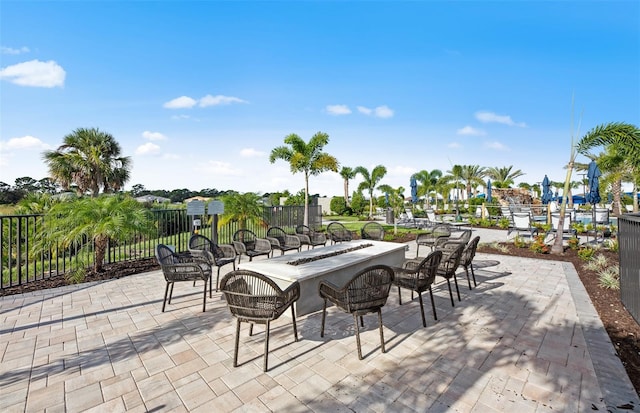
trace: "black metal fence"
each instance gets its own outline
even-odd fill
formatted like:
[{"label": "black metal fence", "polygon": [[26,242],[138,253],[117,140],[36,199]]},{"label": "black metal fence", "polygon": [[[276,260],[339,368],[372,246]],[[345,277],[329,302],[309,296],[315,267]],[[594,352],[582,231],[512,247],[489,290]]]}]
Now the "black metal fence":
[{"label": "black metal fence", "polygon": [[[66,248],[55,245],[48,251],[36,250],[34,241],[39,229],[43,226],[44,215],[14,215],[0,216],[0,249],[1,253],[0,268],[0,289],[62,275],[77,267],[89,267],[93,265],[93,246],[74,244]],[[110,242],[105,257],[105,264],[118,262],[151,258],[155,256],[154,247],[159,243],[176,246],[177,251],[186,251],[189,238],[193,232],[197,231],[221,243],[231,243],[233,234],[239,229],[239,222],[232,221],[221,227],[215,227],[214,216],[189,216],[184,208],[174,210],[152,210],[158,234],[150,237],[138,236],[127,242]],[[304,206],[263,207],[263,223],[247,223],[246,228],[252,230],[260,237],[264,237],[269,226],[280,226],[288,232],[294,232],[296,226],[304,222]],[[316,229],[322,226],[321,206],[309,206],[309,225]],[[196,227],[194,223],[195,218],[200,220],[200,225]]]},{"label": "black metal fence", "polygon": [[618,218],[618,224],[620,279],[620,287],[621,301],[636,321],[640,323],[640,214],[625,214]]}]

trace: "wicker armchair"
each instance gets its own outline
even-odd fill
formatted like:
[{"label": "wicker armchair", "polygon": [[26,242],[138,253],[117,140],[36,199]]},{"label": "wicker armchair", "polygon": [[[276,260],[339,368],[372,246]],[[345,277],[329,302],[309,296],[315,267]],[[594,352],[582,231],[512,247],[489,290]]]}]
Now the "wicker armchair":
[{"label": "wicker armchair", "polygon": [[325,246],[327,241],[325,234],[311,230],[308,226],[304,225],[298,225],[296,228],[296,235],[299,239],[302,245],[307,245],[307,249],[312,248],[316,246]]},{"label": "wicker armchair", "polygon": [[238,264],[240,263],[242,254],[248,257],[250,261],[257,256],[265,255],[269,257],[272,251],[271,244],[267,239],[259,238],[251,230],[242,229],[235,232],[233,236],[233,245],[238,257]]},{"label": "wicker armchair", "polygon": [[451,227],[447,224],[437,224],[430,228],[428,232],[418,234],[416,238],[417,247],[416,250],[416,259],[419,255],[419,250],[420,246],[428,246],[432,250],[440,243],[451,235]]},{"label": "wicker armchair", "polygon": [[299,238],[297,236],[288,234],[280,227],[270,227],[267,232],[267,238],[271,244],[272,250],[280,250],[282,255],[287,251],[295,250],[300,251],[301,247],[301,243]]},{"label": "wicker armchair", "polygon": [[[192,255],[201,257],[209,263],[212,267],[217,266],[216,292],[218,290],[220,271],[221,267],[232,263],[234,271],[236,269],[235,262],[236,256],[236,252],[233,246],[228,244],[215,244],[208,238],[199,234],[193,234],[189,240],[189,250]],[[210,279],[210,285],[212,282],[212,276]]]},{"label": "wicker armchair", "polygon": [[442,249],[443,255],[442,259],[438,267],[437,275],[445,278],[447,282],[452,306],[455,306],[450,281],[452,278],[455,284],[458,300],[461,301],[459,290],[456,277],[456,271],[460,265],[461,258],[465,245],[461,244],[457,244],[452,248],[448,248],[445,244]]},{"label": "wicker armchair", "polygon": [[[157,260],[161,267],[166,283],[165,292],[163,301],[162,312],[164,312],[167,303],[171,305],[171,300],[174,282],[204,280],[203,303],[203,313],[206,308],[206,296],[207,282],[210,278],[212,274],[211,266],[205,261],[196,257],[190,256],[179,256],[169,247],[162,244],[158,244],[155,251]],[[210,291],[211,296],[211,285],[209,282]]]},{"label": "wicker armchair", "polygon": [[353,238],[351,231],[347,230],[345,226],[338,222],[331,222],[327,227],[327,232],[333,244],[340,242],[344,242],[351,241]]},{"label": "wicker armchair", "polygon": [[395,276],[393,283],[398,288],[399,304],[402,305],[401,294],[401,287],[412,291],[412,297],[414,291],[418,293],[423,327],[426,327],[426,322],[422,294],[425,290],[429,291],[430,298],[433,312],[434,320],[438,320],[431,287],[435,280],[437,270],[442,258],[442,252],[437,250],[430,253],[427,257],[422,260],[407,260],[401,268],[393,267]]},{"label": "wicker armchair", "polygon": [[276,320],[290,307],[295,341],[298,341],[295,313],[293,304],[300,296],[300,286],[296,281],[283,291],[274,281],[262,274],[246,270],[236,270],[225,275],[221,282],[221,287],[231,314],[236,318],[236,329],[233,366],[238,367],[238,353],[240,329],[242,321],[250,323],[250,336],[253,332],[253,324],[265,324],[265,341],[263,370],[267,372],[268,366],[269,334],[271,321]]},{"label": "wicker armchair", "polygon": [[381,344],[381,351],[385,353],[381,309],[386,303],[394,276],[393,271],[390,267],[383,265],[374,265],[366,268],[357,273],[346,285],[339,287],[327,281],[321,281],[319,287],[319,294],[324,300],[321,329],[321,337],[324,337],[327,301],[331,302],[345,312],[353,314],[356,330],[356,340],[359,359],[363,359],[362,355],[358,322],[358,315],[363,326],[362,315],[369,313],[377,313],[378,315]]},{"label": "wicker armchair", "polygon": [[361,229],[361,239],[367,239],[383,241],[385,232],[383,227],[377,222],[372,221],[365,224]]}]

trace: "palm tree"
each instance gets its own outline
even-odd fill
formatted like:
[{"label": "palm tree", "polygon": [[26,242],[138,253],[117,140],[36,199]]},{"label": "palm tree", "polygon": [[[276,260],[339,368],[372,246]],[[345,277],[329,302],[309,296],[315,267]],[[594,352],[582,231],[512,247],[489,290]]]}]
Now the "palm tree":
[{"label": "palm tree", "polygon": [[584,155],[588,155],[590,149],[598,147],[604,146],[605,150],[605,156],[602,162],[597,162],[605,174],[610,171],[620,176],[620,180],[616,179],[613,186],[614,208],[614,215],[620,215],[622,212],[620,194],[620,190],[623,172],[621,170],[623,164],[627,164],[632,181],[636,180],[632,178],[640,175],[640,128],[631,124],[619,122],[600,125],[595,127],[582,137],[576,146],[578,152]]},{"label": "palm tree", "polygon": [[[389,199],[389,203],[391,207],[394,212],[394,217],[398,217],[402,210],[404,206],[404,194],[405,190],[402,186],[395,188],[385,184],[378,187],[379,190],[384,192],[388,195]],[[394,219],[394,234],[397,234],[397,221],[398,220]]]},{"label": "palm tree", "polygon": [[353,168],[344,166],[340,169],[340,174],[344,181],[344,192],[345,204],[347,207],[350,205],[349,198],[349,180],[356,178],[356,173]]},{"label": "palm tree", "polygon": [[377,165],[370,173],[367,169],[362,166],[355,167],[356,174],[362,175],[363,180],[358,187],[358,192],[366,189],[369,194],[369,205],[370,203],[369,219],[373,219],[373,192],[376,188],[381,179],[385,176],[387,172],[386,168],[382,165]]},{"label": "palm tree", "polygon": [[318,132],[311,137],[308,143],[296,134],[290,134],[284,138],[284,143],[290,146],[280,146],[273,149],[270,155],[270,162],[273,163],[278,159],[284,160],[290,163],[291,173],[304,172],[305,188],[304,217],[303,219],[304,225],[308,225],[309,177],[328,170],[338,172],[338,162],[336,158],[322,151],[324,147],[328,144],[329,138],[328,134],[322,132]]},{"label": "palm tree", "polygon": [[442,177],[443,173],[439,169],[435,169],[431,171],[426,170],[422,170],[418,172],[414,175],[418,184],[418,196],[425,196],[425,207],[429,209],[430,203],[430,193],[436,190],[438,181]]},{"label": "palm tree", "polygon": [[112,195],[104,195],[97,197],[84,197],[73,200],[53,204],[46,214],[38,241],[40,247],[33,250],[57,252],[57,248],[49,248],[55,243],[64,250],[73,245],[81,245],[83,249],[94,248],[94,270],[98,272],[102,271],[109,240],[122,241],[129,240],[136,236],[151,234],[155,229],[152,218],[148,210],[140,203],[130,196]]},{"label": "palm tree", "polygon": [[129,179],[131,163],[130,158],[121,156],[121,148],[112,135],[95,128],[88,129],[80,128],[63,137],[63,144],[53,151],[45,151],[43,157],[49,168],[51,179],[61,185],[67,191],[74,183],[77,187],[77,193],[82,194],[90,191],[93,196],[97,196],[102,188],[105,193],[119,191]]},{"label": "palm tree", "polygon": [[497,188],[510,188],[514,183],[516,178],[525,175],[520,169],[513,171],[512,172],[513,166],[509,166],[507,167],[490,167],[485,170],[485,176],[489,177],[492,181],[492,184]]},{"label": "palm tree", "polygon": [[458,213],[458,204],[460,197],[460,184],[462,180],[463,168],[461,165],[453,165],[452,169],[446,172],[449,175],[446,175],[442,178],[445,183],[451,185],[455,188],[456,192],[455,199],[456,213]]},{"label": "palm tree", "polygon": [[218,222],[218,228],[222,227],[232,221],[238,221],[239,229],[246,229],[249,222],[259,225],[264,225],[263,210],[259,202],[261,198],[257,193],[249,192],[243,194],[233,192],[222,197],[225,208],[224,213],[220,218]]},{"label": "palm tree", "polygon": [[481,186],[486,185],[483,179],[485,172],[485,168],[478,165],[462,165],[460,174],[461,180],[465,183],[467,196],[470,199],[472,195],[472,189],[480,185]]}]

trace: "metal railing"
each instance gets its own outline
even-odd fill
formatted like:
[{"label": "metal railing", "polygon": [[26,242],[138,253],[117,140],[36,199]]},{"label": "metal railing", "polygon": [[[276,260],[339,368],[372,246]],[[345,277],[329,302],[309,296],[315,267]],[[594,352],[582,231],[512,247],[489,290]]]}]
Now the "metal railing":
[{"label": "metal railing", "polygon": [[623,304],[636,321],[640,323],[640,214],[624,214],[618,218],[618,227],[620,279],[620,288],[621,300]]},{"label": "metal railing", "polygon": [[[0,216],[0,289],[58,276],[63,275],[76,268],[93,266],[94,245],[73,244],[65,249],[56,243],[48,251],[36,250],[35,239],[45,219],[45,215],[34,214],[30,215],[12,215]],[[201,225],[197,229],[192,225],[195,217],[187,215],[185,208],[175,210],[152,210],[153,218],[158,232],[152,236],[134,236],[132,240],[124,242],[110,241],[106,252],[104,264],[152,258],[155,257],[155,246],[159,243],[175,246],[177,251],[186,251],[190,235],[196,230],[220,243],[231,243],[233,235],[239,228],[239,223],[234,221],[213,230],[213,216],[200,216]],[[269,226],[280,226],[288,232],[294,232],[296,226],[303,223],[304,206],[263,207],[263,224],[247,223],[246,228],[253,231],[260,237],[265,237]],[[318,230],[322,225],[321,206],[309,206],[309,225]]]}]

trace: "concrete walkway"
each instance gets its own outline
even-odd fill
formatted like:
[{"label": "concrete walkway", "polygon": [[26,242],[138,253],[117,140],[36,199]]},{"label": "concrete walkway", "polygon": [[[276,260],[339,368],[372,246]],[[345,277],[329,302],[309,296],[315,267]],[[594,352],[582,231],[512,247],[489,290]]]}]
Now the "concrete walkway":
[{"label": "concrete walkway", "polygon": [[[478,286],[470,291],[463,270],[457,274],[462,300],[452,308],[446,283],[440,282],[433,288],[439,321],[433,321],[428,295],[424,295],[428,327],[422,328],[417,298],[411,301],[409,292],[403,291],[403,305],[399,305],[395,288],[382,312],[387,353],[381,353],[376,316],[366,316],[362,339],[364,360],[357,360],[353,318],[330,307],[325,338],[320,338],[320,312],[298,318],[300,342],[294,342],[290,319],[284,316],[272,324],[268,373],[262,372],[263,329],[250,337],[246,326],[241,334],[239,368],[232,367],[235,324],[218,292],[207,302],[207,312],[201,313],[201,287],[185,283],[176,285],[174,299],[163,314],[161,308],[165,282],[159,270],[114,280],[0,298],[0,412],[44,411],[159,412],[169,411],[236,412],[426,412],[492,412],[496,411],[539,412],[627,411],[625,404],[640,409],[637,396],[572,265],[561,262],[479,254],[474,262]],[[474,230],[484,243],[506,238],[506,231]],[[415,246],[410,242],[407,257],[415,257]]]}]

